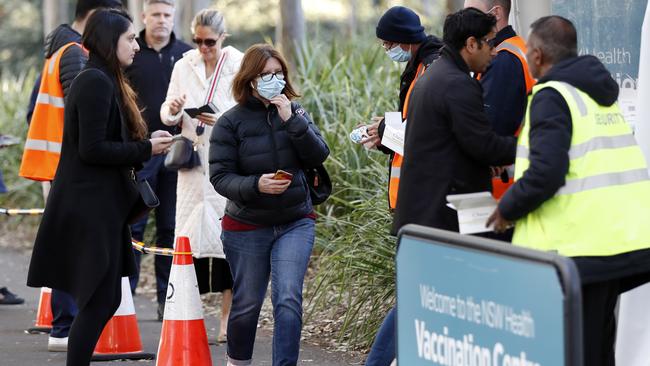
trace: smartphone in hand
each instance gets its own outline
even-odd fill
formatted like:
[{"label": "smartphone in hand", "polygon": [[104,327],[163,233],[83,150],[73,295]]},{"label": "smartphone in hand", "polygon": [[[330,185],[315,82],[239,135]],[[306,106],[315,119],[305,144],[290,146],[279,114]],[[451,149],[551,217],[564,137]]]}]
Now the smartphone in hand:
[{"label": "smartphone in hand", "polygon": [[290,173],[286,171],[279,169],[275,172],[275,173],[272,179],[277,180],[292,180],[293,174]]}]

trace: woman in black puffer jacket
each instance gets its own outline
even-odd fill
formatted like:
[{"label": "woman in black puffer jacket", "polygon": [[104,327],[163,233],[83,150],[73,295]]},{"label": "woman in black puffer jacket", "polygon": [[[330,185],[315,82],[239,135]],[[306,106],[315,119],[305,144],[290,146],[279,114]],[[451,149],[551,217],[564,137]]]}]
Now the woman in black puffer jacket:
[{"label": "woman in black puffer jacket", "polygon": [[[228,358],[238,365],[251,364],[257,322],[270,276],[272,284],[272,297],[274,309],[274,340],[273,365],[293,365],[297,363],[302,322],[302,286],[314,240],[315,217],[303,168],[311,168],[322,164],[328,155],[329,150],[319,131],[303,108],[290,100],[298,96],[290,82],[286,61],[271,45],[258,44],[248,49],[243,58],[240,70],[233,81],[233,94],[238,104],[220,117],[212,132],[209,151],[210,179],[217,192],[229,199],[222,223],[222,240],[227,260],[230,264],[234,282],[232,307],[228,325]],[[289,172],[293,176],[279,179],[274,173],[278,170]]]}]

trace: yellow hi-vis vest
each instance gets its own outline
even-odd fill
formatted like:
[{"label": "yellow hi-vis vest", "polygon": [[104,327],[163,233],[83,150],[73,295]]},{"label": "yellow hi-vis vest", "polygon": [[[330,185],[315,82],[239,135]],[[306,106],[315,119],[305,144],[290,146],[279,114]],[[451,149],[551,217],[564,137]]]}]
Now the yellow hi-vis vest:
[{"label": "yellow hi-vis vest", "polygon": [[49,181],[53,180],[59,161],[63,135],[64,113],[64,94],[60,79],[59,68],[61,58],[65,50],[72,46],[82,47],[77,43],[71,42],[58,49],[51,57],[46,60],[41,76],[42,77],[35,106],[27,136],[20,168],[19,175],[25,178],[40,181]]},{"label": "yellow hi-vis vest", "polygon": [[542,88],[553,88],[563,96],[571,112],[572,128],[572,138],[569,153],[570,162],[565,185],[558,190],[555,195],[535,210],[516,222],[513,244],[545,251],[553,250],[564,256],[609,256],[642,249],[650,248],[650,226],[647,221],[650,216],[650,179],[647,165],[641,150],[637,144],[630,128],[624,119],[617,104],[607,107],[599,105],[585,93],[566,83],[551,81],[534,87],[530,98],[522,132],[519,136],[515,166],[515,181],[522,177],[530,165],[529,153],[530,112],[532,99]]}]

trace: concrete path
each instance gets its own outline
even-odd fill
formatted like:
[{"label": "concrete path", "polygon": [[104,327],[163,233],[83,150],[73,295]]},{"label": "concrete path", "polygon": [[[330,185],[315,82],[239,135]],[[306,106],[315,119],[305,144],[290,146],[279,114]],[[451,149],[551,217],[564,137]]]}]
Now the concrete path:
[{"label": "concrete path", "polygon": [[[25,285],[29,256],[13,249],[0,248],[0,287],[5,286],[26,300],[25,304],[10,306],[0,306],[0,366],[20,366],[65,365],[65,353],[47,352],[47,335],[28,335],[24,330],[32,326],[35,319],[39,293],[38,289],[30,288]],[[143,296],[136,296],[134,300],[142,339],[145,352],[156,353],[162,324],[156,320],[155,303]],[[299,365],[324,366],[337,366],[358,364],[341,353],[329,352],[310,345],[304,345],[301,349]],[[258,331],[253,365],[271,365],[271,336],[268,331]],[[225,345],[210,345],[214,366],[224,366]],[[213,317],[208,317],[206,324],[209,339],[215,339],[218,329],[218,321]],[[118,362],[96,362],[92,365],[113,365],[117,364],[148,365],[155,365],[155,361],[122,361]]]}]

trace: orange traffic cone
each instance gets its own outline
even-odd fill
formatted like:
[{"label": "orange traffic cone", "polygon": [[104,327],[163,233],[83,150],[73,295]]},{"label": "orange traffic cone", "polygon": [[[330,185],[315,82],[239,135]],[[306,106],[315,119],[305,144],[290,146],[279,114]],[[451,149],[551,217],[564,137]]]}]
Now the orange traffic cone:
[{"label": "orange traffic cone", "polygon": [[122,277],[122,296],[120,305],[116,312],[106,325],[96,345],[92,359],[92,361],[104,361],[125,359],[132,360],[153,360],[156,355],[143,352],[143,348],[138,327],[137,320],[129,283],[128,277]]},{"label": "orange traffic cone", "polygon": [[52,326],[53,315],[51,308],[51,288],[43,287],[42,286],[41,290],[38,309],[34,327],[29,328],[27,332],[31,334],[50,333]]},{"label": "orange traffic cone", "polygon": [[182,366],[186,365],[199,366],[211,366],[212,363],[204,321],[196,274],[194,269],[189,238],[180,236],[177,240],[168,286],[164,315],[156,366]]}]

